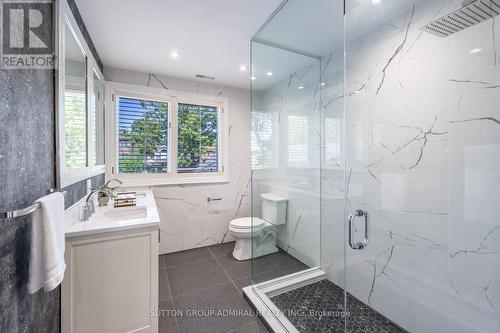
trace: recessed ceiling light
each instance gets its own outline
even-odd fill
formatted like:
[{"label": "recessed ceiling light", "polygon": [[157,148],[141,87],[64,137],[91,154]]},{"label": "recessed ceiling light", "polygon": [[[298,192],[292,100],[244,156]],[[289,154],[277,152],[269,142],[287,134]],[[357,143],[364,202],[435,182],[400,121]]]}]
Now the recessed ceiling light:
[{"label": "recessed ceiling light", "polygon": [[326,84],[327,83],[324,82],[320,83],[320,86],[325,86]]},{"label": "recessed ceiling light", "polygon": [[180,52],[176,50],[175,50],[171,52],[171,57],[174,58],[178,58],[180,56]]},{"label": "recessed ceiling light", "polygon": [[266,74],[268,75],[266,76],[272,76],[273,74],[273,72],[272,71],[268,71]]},{"label": "recessed ceiling light", "polygon": [[300,86],[298,87],[296,88],[300,90],[304,89],[304,86]]},{"label": "recessed ceiling light", "polygon": [[371,0],[372,4],[377,4],[381,2],[381,0],[372,0],[372,2]]},{"label": "recessed ceiling light", "polygon": [[251,80],[255,80],[256,78],[257,77],[253,76],[252,75]]},{"label": "recessed ceiling light", "polygon": [[245,72],[247,70],[247,66],[245,65],[241,65],[240,67],[240,71]]},{"label": "recessed ceiling light", "polygon": [[471,54],[474,54],[479,53],[483,50],[480,48],[476,48],[472,49],[468,52]]}]

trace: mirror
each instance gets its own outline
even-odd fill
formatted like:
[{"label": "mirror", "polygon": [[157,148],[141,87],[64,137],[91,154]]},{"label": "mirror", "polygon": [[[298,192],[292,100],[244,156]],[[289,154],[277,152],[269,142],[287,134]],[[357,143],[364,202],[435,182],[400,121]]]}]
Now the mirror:
[{"label": "mirror", "polygon": [[58,28],[58,41],[57,96],[57,130],[58,134],[57,147],[58,171],[57,186],[61,188],[103,173],[105,172],[105,131],[104,127],[105,119],[105,108],[104,104],[105,84],[104,77],[66,2],[62,1],[59,5],[60,12]]},{"label": "mirror", "polygon": [[64,166],[67,168],[80,168],[88,166],[88,156],[87,149],[88,145],[87,126],[87,58],[83,52],[76,38],[65,23],[64,58],[64,101]]},{"label": "mirror", "polygon": [[103,165],[105,161],[104,128],[105,117],[104,110],[104,94],[105,86],[104,82],[100,78],[95,69],[93,71],[93,112],[94,116],[93,123],[93,132],[92,136],[94,145],[93,146],[93,161],[92,161],[94,165]]}]

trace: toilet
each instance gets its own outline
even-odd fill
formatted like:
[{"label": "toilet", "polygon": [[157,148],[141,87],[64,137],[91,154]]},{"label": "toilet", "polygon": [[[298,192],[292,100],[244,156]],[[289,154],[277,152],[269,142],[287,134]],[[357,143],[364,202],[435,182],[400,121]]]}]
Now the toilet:
[{"label": "toilet", "polygon": [[[276,245],[276,238],[278,230],[278,226],[286,224],[287,216],[287,205],[288,199],[271,193],[264,193],[260,195],[261,203],[261,213],[262,218],[256,217],[246,217],[235,219],[230,222],[229,230],[236,241],[232,256],[238,260],[245,260],[262,256],[279,251]],[[252,243],[253,245],[253,256],[252,253]]]}]

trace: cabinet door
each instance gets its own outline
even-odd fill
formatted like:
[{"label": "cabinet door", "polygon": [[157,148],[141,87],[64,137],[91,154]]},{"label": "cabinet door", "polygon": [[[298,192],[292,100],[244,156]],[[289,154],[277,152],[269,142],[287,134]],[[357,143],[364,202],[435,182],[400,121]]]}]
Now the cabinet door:
[{"label": "cabinet door", "polygon": [[157,245],[157,240],[153,238],[156,232],[84,240],[72,242],[70,247],[71,303],[71,320],[72,332],[76,333],[85,332],[149,332],[153,329],[151,314],[154,292],[152,287],[157,279],[153,276],[157,270],[153,267],[153,263],[157,264],[153,244]]}]

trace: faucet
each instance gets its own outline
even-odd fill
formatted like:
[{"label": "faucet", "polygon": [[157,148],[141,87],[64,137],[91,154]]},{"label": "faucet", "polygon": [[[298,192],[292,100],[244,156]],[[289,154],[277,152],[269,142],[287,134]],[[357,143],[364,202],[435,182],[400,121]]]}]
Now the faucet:
[{"label": "faucet", "polygon": [[113,193],[110,190],[106,189],[93,189],[89,194],[86,199],[83,209],[81,218],[81,222],[88,221],[91,216],[95,211],[94,201],[92,200],[91,199],[95,193],[104,193],[111,198],[113,197]]},{"label": "faucet", "polygon": [[105,183],[106,186],[110,184],[111,182],[115,181],[119,183],[121,185],[124,183],[118,179],[114,178],[109,180]]}]

